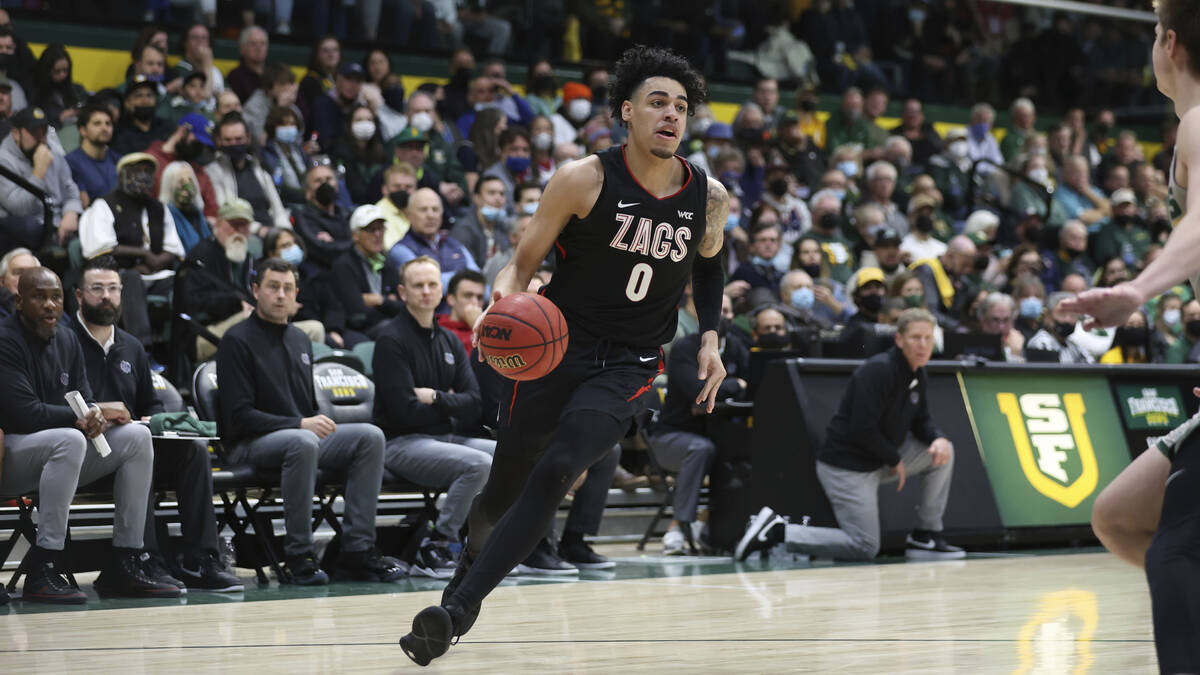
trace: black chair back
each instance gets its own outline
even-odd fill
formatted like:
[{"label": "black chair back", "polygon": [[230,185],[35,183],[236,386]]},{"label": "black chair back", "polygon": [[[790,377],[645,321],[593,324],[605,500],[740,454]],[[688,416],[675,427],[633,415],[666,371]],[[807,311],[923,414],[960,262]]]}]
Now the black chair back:
[{"label": "black chair back", "polygon": [[182,397],[177,388],[169,381],[158,373],[151,371],[151,382],[156,394],[163,406],[164,412],[185,412],[187,410]]},{"label": "black chair back", "polygon": [[197,415],[202,421],[218,421],[218,389],[216,367],[216,361],[210,360],[200,365],[193,374],[192,389]]},{"label": "black chair back", "polygon": [[342,363],[327,361],[320,361],[313,365],[313,378],[318,410],[336,423],[372,422],[372,418],[375,384],[360,371]]}]

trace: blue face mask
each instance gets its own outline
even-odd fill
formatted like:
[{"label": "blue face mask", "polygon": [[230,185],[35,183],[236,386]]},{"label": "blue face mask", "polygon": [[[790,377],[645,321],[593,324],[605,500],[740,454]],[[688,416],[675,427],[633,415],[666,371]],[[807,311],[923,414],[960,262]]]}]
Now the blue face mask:
[{"label": "blue face mask", "polygon": [[768,267],[772,266],[772,260],[759,256],[755,255],[751,259],[752,264],[754,264]]},{"label": "blue face mask", "polygon": [[834,189],[833,191],[836,195],[840,201],[844,202],[846,195],[846,189]]},{"label": "blue face mask", "polygon": [[532,203],[527,203],[523,205],[522,210],[525,215],[533,215],[536,211],[538,207],[539,202],[534,202]]},{"label": "blue face mask", "polygon": [[281,126],[276,128],[275,133],[275,139],[278,143],[289,144],[295,144],[299,137],[299,130],[297,126]]},{"label": "blue face mask", "polygon": [[984,123],[969,124],[968,131],[969,135],[978,142],[983,140],[989,132],[989,125]]},{"label": "blue face mask", "polygon": [[848,178],[852,178],[856,176],[858,172],[858,167],[857,163],[850,161],[842,161],[837,164],[837,168]]},{"label": "blue face mask", "polygon": [[148,75],[146,77],[147,80],[158,83],[162,83],[165,79],[165,74],[159,73],[160,74]]},{"label": "blue face mask", "polygon": [[926,17],[925,9],[917,8],[910,8],[908,11],[908,16],[911,22],[915,24],[923,23]]},{"label": "blue face mask", "polygon": [[1036,319],[1041,316],[1043,309],[1043,303],[1041,299],[1037,297],[1027,297],[1020,300],[1019,310],[1020,316],[1024,318]]},{"label": "blue face mask", "polygon": [[791,295],[790,302],[792,306],[796,309],[803,311],[810,309],[813,305],[815,298],[813,290],[808,287],[802,287],[794,290]]},{"label": "blue face mask", "polygon": [[304,259],[304,252],[298,244],[293,243],[292,245],[280,251],[279,256],[280,258],[294,266],[298,266]]},{"label": "blue face mask", "polygon": [[740,216],[737,214],[729,214],[724,228],[726,232],[730,231],[734,229],[740,225]]},{"label": "blue face mask", "polygon": [[506,169],[513,174],[521,174],[529,168],[530,164],[530,158],[526,156],[506,156],[505,163]]},{"label": "blue face mask", "polygon": [[489,221],[496,221],[503,217],[505,211],[503,207],[498,207],[487,205],[485,205],[480,208],[480,212],[483,218]]},{"label": "blue face mask", "polygon": [[722,149],[718,146],[714,145],[707,148],[706,153],[709,159],[715,159],[720,153]]}]

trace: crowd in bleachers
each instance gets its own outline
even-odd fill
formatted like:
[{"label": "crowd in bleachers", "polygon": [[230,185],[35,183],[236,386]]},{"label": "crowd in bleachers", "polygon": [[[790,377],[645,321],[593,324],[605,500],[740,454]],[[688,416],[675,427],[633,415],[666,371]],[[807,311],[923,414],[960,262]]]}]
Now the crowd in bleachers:
[{"label": "crowd in bleachers", "polygon": [[[470,350],[469,327],[485,306],[491,281],[512,255],[550,177],[560,165],[622,142],[625,130],[611,118],[605,67],[588,67],[579,81],[556,76],[559,60],[609,59],[636,40],[673,46],[718,78],[743,67],[755,75],[749,99],[720,121],[712,105],[695,105],[680,153],[726,185],[732,199],[727,228],[725,338],[749,350],[790,349],[804,355],[861,358],[886,348],[903,309],[926,306],[938,318],[937,347],[945,356],[1084,363],[1200,362],[1200,304],[1185,286],[1154,300],[1117,330],[1087,331],[1060,303],[1072,293],[1129,279],[1160,251],[1176,214],[1168,195],[1174,129],[1165,125],[1161,138],[1137,138],[1109,106],[1157,102],[1143,81],[1146,32],[1111,22],[987,2],[897,3],[817,0],[799,11],[784,3],[709,2],[703,12],[685,3],[537,2],[534,14],[508,11],[519,2],[315,3],[312,49],[302,79],[271,55],[271,37],[298,29],[289,3],[275,1],[268,31],[249,24],[238,33],[239,65],[224,73],[213,64],[211,2],[176,35],[152,25],[138,33],[121,86],[90,93],[73,79],[71,54],[61,45],[49,44],[37,58],[6,14],[0,14],[0,314],[14,315],[21,272],[42,263],[61,274],[67,322],[74,320],[84,269],[102,258],[119,280],[121,326],[141,345],[151,366],[184,383],[196,365],[220,355],[223,337],[257,315],[263,260],[281,261],[297,280],[286,317],[315,353],[372,348],[413,312],[406,273],[435,266],[439,291],[433,320]],[[390,57],[401,49],[446,50],[449,76],[407,90]],[[439,521],[425,562],[436,577],[452,568],[445,544],[456,539],[466,513],[460,497],[454,517]],[[676,502],[682,526],[697,518],[695,499],[713,452],[709,443]],[[969,124],[936,126],[923,110],[927,101],[970,105]],[[340,36],[356,35],[355,20],[380,39],[359,62],[344,56]],[[302,575],[318,576],[304,540],[287,550]],[[694,309],[686,296],[679,311],[679,341],[698,329]],[[473,455],[453,472],[428,478],[444,487],[484,462]],[[477,374],[476,415],[489,410],[489,385]],[[463,409],[454,408],[428,433],[445,434]],[[818,91],[841,96],[834,109],[820,112]],[[636,480],[606,465],[604,482]],[[748,383],[733,377],[729,397],[744,395]],[[1060,55],[1028,63],[1029,54],[1052,48]],[[542,283],[554,275],[553,253],[539,274]],[[994,130],[1001,100],[1011,122]],[[376,557],[362,564],[378,572],[392,563]],[[683,551],[677,534],[668,536],[668,551]],[[1146,142],[1163,144],[1154,156],[1143,156]]]}]

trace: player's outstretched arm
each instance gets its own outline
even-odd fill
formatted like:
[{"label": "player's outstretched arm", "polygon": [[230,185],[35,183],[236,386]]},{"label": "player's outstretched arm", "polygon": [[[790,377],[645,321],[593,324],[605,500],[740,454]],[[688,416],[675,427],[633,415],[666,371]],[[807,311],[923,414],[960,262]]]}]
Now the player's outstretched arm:
[{"label": "player's outstretched arm", "polygon": [[723,288],[723,276],[718,257],[723,246],[724,228],[728,216],[729,202],[727,191],[719,181],[709,176],[705,234],[701,240],[698,253],[693,269],[693,298],[702,335],[698,356],[699,376],[705,383],[696,401],[696,405],[705,405],[708,412],[712,412],[719,388],[726,375],[719,351],[719,338],[716,330],[720,317]]},{"label": "player's outstretched arm", "polygon": [[1200,275],[1200,171],[1200,108],[1193,108],[1182,118],[1177,137],[1176,176],[1185,170],[1188,201],[1184,216],[1175,226],[1165,246],[1155,260],[1134,280],[1109,288],[1088,290],[1067,303],[1070,309],[1093,317],[1085,324],[1087,328],[1121,326],[1131,313],[1147,301],[1187,279]]}]

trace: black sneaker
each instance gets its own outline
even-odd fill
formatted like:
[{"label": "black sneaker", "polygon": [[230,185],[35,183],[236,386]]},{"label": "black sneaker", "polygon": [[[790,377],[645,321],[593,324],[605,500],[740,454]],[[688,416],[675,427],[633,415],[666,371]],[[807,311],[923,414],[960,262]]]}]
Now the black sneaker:
[{"label": "black sneaker", "polygon": [[563,537],[559,544],[558,553],[565,561],[581,570],[596,570],[611,569],[615,567],[616,563],[604,556],[597,554],[580,533],[564,533]]},{"label": "black sneaker", "polygon": [[280,582],[306,586],[326,585],[330,582],[328,576],[317,564],[314,556],[310,551],[301,555],[289,556],[285,562],[288,580],[281,579]]},{"label": "black sneaker", "polygon": [[143,571],[148,578],[158,582],[173,585],[180,589],[181,594],[187,594],[187,587],[184,582],[173,576],[168,568],[164,559],[158,553],[148,551],[142,556],[143,564]]},{"label": "black sneaker", "polygon": [[61,555],[61,551],[51,551],[34,546],[26,556],[32,566],[27,573],[23,587],[22,599],[27,601],[54,604],[85,604],[88,596],[69,581],[59,569],[58,560]]},{"label": "black sneaker", "polygon": [[5,586],[2,584],[0,584],[0,606],[7,605],[10,601],[10,597]]},{"label": "black sneaker", "polygon": [[[470,552],[468,542],[464,541],[462,551],[456,564],[453,576],[443,591],[441,603],[444,607],[451,604],[451,598],[465,577],[476,556]],[[481,607],[477,606],[472,610],[463,610],[462,615],[456,622],[455,637],[460,637],[470,630],[478,617]]]},{"label": "black sneaker", "polygon": [[561,576],[578,575],[579,568],[558,556],[551,541],[547,538],[543,538],[534,550],[517,568],[518,574],[550,576]]},{"label": "black sneaker", "polygon": [[434,659],[442,655],[448,650],[457,631],[455,625],[455,616],[462,613],[455,606],[431,606],[421,611],[414,617],[412,631],[400,639],[399,643],[406,655],[420,666],[426,666]]},{"label": "black sneaker", "polygon": [[181,560],[178,567],[178,573],[185,585],[192,590],[219,593],[232,593],[244,591],[244,584],[223,562],[216,552],[207,551],[187,561]]},{"label": "black sneaker", "polygon": [[910,560],[926,561],[933,560],[940,560],[961,559],[965,557],[965,551],[961,548],[949,544],[941,537],[939,532],[915,530],[906,538],[906,558]]},{"label": "black sneaker", "polygon": [[410,568],[410,574],[425,576],[440,579],[451,579],[455,574],[456,566],[451,557],[449,547],[444,541],[426,538],[421,545]]},{"label": "black sneaker", "polygon": [[338,557],[334,575],[334,579],[355,581],[392,582],[408,574],[408,566],[394,558],[383,556],[375,547],[365,551],[357,552],[343,551]]},{"label": "black sneaker", "polygon": [[180,588],[176,585],[149,577],[144,570],[150,554],[133,549],[113,548],[113,557],[94,582],[93,586],[99,595],[103,597],[168,598],[178,598],[181,594]]},{"label": "black sneaker", "polygon": [[744,561],[754,552],[769,549],[775,545],[784,541],[785,531],[787,523],[786,519],[778,515],[769,507],[764,506],[757,515],[752,518],[743,536],[735,548],[734,557],[735,561]]}]

